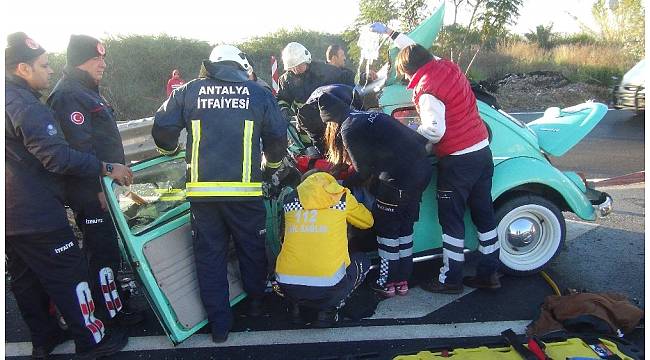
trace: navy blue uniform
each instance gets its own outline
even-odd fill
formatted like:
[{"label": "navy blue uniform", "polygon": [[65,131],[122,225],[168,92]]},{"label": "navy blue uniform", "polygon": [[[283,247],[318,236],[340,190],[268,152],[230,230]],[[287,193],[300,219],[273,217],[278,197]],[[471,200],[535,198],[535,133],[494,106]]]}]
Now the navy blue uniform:
[{"label": "navy blue uniform", "polygon": [[343,84],[333,84],[319,87],[315,89],[302,107],[298,111],[298,120],[300,125],[307,134],[314,145],[317,146],[321,153],[325,153],[325,135],[326,127],[325,123],[321,120],[318,105],[318,98],[322,93],[327,92],[340,99],[354,109],[361,109],[363,106],[363,100],[360,94],[351,86]]},{"label": "navy blue uniform", "polygon": [[[322,86],[334,84],[344,84],[354,87],[354,75],[350,72],[332,65],[316,61],[314,61],[308,65],[308,69],[304,73],[297,75],[289,71],[281,75],[278,82],[279,88],[277,95],[278,103],[288,121],[290,116],[297,114],[315,90]],[[308,138],[303,140],[311,141],[322,150],[322,140],[325,128],[322,121],[309,121],[316,118],[298,115],[298,123],[301,129],[307,134]]]},{"label": "navy blue uniform", "polygon": [[[125,164],[124,150],[112,108],[101,95],[96,83],[87,72],[66,65],[62,79],[58,82],[47,100],[48,105],[52,108],[67,140],[72,148],[87,153],[94,154],[100,161]],[[97,195],[102,191],[99,176],[67,176],[66,181],[66,197],[70,207],[74,210],[76,222],[83,234],[84,249],[92,276],[95,280],[92,287],[93,295],[99,304],[97,316],[104,320],[108,320],[116,316],[123,307],[123,299],[118,295],[114,297],[111,288],[117,288],[118,294],[122,293],[114,281],[119,269],[121,259],[117,239],[117,234],[109,213],[102,208]]]},{"label": "navy blue uniform", "polygon": [[10,75],[5,82],[5,172],[6,189],[5,211],[7,268],[11,276],[11,287],[22,315],[30,329],[34,346],[45,346],[60,330],[48,311],[49,299],[53,300],[61,312],[75,340],[77,351],[85,351],[100,341],[104,333],[103,323],[95,318],[93,311],[94,305],[87,280],[88,272],[87,265],[69,226],[64,206],[64,191],[62,174],[97,177],[101,174],[101,163],[93,155],[76,151],[68,146],[51,111],[39,101],[40,94],[31,90],[24,80]]},{"label": "navy blue uniform", "polygon": [[425,149],[426,139],[387,114],[375,112],[359,112],[353,111],[341,125],[340,131],[343,143],[349,154],[357,173],[346,180],[346,185],[356,183],[373,176],[379,178],[379,184],[375,190],[376,200],[372,210],[377,234],[378,250],[381,259],[378,283],[381,287],[391,283],[407,281],[412,271],[413,224],[419,219],[419,206],[423,192],[430,181],[433,169]]},{"label": "navy blue uniform", "polygon": [[186,158],[188,164],[186,194],[191,204],[194,249],[201,297],[214,333],[223,333],[231,330],[232,316],[228,300],[227,261],[228,242],[231,236],[235,240],[244,289],[253,298],[263,296],[266,281],[265,232],[265,209],[262,198],[262,172],[260,168],[262,151],[271,167],[278,166],[286,151],[286,136],[287,124],[270,92],[248,79],[245,72],[229,65],[205,61],[206,77],[196,79],[175,90],[155,115],[152,135],[161,153],[170,154],[178,149],[178,138],[182,129],[187,129]]}]

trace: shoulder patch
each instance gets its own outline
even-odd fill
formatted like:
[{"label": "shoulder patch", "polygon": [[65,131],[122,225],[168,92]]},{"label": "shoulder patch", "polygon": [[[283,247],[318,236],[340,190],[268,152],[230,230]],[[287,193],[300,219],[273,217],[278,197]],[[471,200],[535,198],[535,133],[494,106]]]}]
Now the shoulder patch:
[{"label": "shoulder patch", "polygon": [[53,136],[57,134],[57,130],[56,129],[52,124],[48,124],[47,127],[47,133],[51,136]]},{"label": "shoulder patch", "polygon": [[73,123],[77,125],[81,125],[84,123],[85,119],[84,115],[80,112],[76,111],[70,115],[70,119]]}]

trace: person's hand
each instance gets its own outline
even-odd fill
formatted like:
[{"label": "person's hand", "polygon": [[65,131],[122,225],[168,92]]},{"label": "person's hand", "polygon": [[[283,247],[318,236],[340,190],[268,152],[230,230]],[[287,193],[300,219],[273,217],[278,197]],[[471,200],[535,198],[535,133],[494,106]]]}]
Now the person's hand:
[{"label": "person's hand", "polygon": [[387,34],[391,32],[391,29],[389,28],[384,24],[380,22],[376,22],[370,25],[370,30],[373,32],[381,34]]},{"label": "person's hand", "polygon": [[117,163],[112,163],[112,172],[105,174],[117,182],[121,185],[127,186],[132,184],[133,178],[133,174],[130,168],[124,165]]},{"label": "person's hand", "polygon": [[370,81],[374,81],[377,80],[378,77],[377,72],[371,69],[369,72],[368,77]]}]

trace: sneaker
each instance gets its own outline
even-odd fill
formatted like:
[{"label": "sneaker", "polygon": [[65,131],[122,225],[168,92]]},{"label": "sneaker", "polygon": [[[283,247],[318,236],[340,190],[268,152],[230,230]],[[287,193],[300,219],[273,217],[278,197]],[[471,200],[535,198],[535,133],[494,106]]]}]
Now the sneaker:
[{"label": "sneaker", "polygon": [[317,319],[313,322],[312,326],[316,328],[327,328],[335,326],[338,323],[339,319],[338,313],[338,309],[334,308],[331,308],[326,310],[322,310],[317,313]]},{"label": "sneaker", "polygon": [[434,293],[451,294],[461,294],[463,291],[463,284],[456,284],[440,283],[438,279],[434,279],[423,283],[419,285],[423,290]]},{"label": "sneaker", "polygon": [[471,276],[463,278],[463,284],[470,287],[480,289],[497,289],[501,288],[501,284],[497,273],[494,273],[487,277]]},{"label": "sneaker", "polygon": [[226,332],[213,332],[212,335],[212,340],[213,342],[218,344],[223,343],[227,341],[229,335],[229,331],[224,331]]},{"label": "sneaker", "polygon": [[372,282],[370,286],[373,291],[385,298],[388,298],[393,297],[396,295],[396,291],[395,286],[393,283],[388,283],[383,286],[380,285],[375,282]]},{"label": "sneaker", "polygon": [[77,353],[75,359],[82,360],[91,360],[112,355],[117,353],[125,347],[128,342],[128,336],[126,332],[122,331],[116,331],[113,329],[109,334],[105,335],[101,342],[91,349],[87,351]]},{"label": "sneaker", "polygon": [[48,339],[47,343],[41,346],[37,346],[33,347],[31,359],[43,360],[48,359],[50,353],[59,345],[65,342],[66,338],[63,332],[57,332],[57,334]]},{"label": "sneaker", "polygon": [[408,285],[408,281],[402,281],[395,284],[395,290],[397,295],[404,296],[408,294],[409,289]]},{"label": "sneaker", "polygon": [[246,314],[251,317],[259,317],[263,315],[264,313],[264,302],[263,298],[252,298],[249,302],[248,307]]}]

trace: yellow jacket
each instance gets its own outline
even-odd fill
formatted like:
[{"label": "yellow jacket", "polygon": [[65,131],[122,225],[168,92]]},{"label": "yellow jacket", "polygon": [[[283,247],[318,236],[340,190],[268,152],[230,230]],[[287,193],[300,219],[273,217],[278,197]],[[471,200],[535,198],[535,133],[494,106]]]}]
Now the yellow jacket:
[{"label": "yellow jacket", "polygon": [[332,286],[338,283],[345,275],[347,267],[350,263],[347,236],[347,223],[362,229],[367,229],[373,225],[372,215],[363,205],[358,203],[348,189],[338,184],[333,176],[327,173],[315,173],[303,181],[292,194],[287,197],[284,204],[285,227],[284,240],[276,265],[277,279],[280,283],[313,286]]}]

